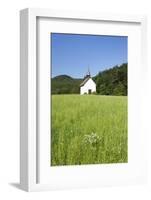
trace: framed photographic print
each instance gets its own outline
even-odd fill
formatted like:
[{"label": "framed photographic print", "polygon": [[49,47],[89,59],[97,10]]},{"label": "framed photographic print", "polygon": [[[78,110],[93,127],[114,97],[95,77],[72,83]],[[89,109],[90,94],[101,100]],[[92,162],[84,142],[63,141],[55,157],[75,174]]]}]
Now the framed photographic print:
[{"label": "framed photographic print", "polygon": [[59,12],[46,9],[25,9],[20,12],[21,19],[20,30],[21,35],[20,40],[21,47],[20,60],[20,120],[20,180],[21,186],[24,190],[29,191],[48,190],[70,188],[93,187],[116,185],[124,185],[141,183],[145,183],[147,175],[146,170],[146,134],[144,130],[142,94],[145,86],[146,62],[146,16],[138,16],[109,15],[96,13],[89,13]]}]

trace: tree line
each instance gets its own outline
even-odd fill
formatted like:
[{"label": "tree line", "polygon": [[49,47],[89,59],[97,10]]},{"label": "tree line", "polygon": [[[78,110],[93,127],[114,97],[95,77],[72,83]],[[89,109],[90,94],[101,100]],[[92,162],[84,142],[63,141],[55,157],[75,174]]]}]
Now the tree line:
[{"label": "tree line", "polygon": [[97,94],[104,95],[116,95],[114,96],[122,95],[126,96],[127,94],[127,63],[125,63],[119,66],[114,66],[113,68],[106,70],[103,71],[98,73],[93,79],[95,81],[96,85],[96,90]]}]

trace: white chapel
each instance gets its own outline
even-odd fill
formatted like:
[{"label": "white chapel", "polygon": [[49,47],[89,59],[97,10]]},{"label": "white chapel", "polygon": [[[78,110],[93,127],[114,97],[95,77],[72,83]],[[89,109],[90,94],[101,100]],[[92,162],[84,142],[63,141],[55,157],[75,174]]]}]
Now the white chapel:
[{"label": "white chapel", "polygon": [[96,84],[91,77],[89,69],[88,72],[84,78],[83,82],[80,84],[80,93],[81,95],[86,94],[93,94],[91,93],[96,92]]}]

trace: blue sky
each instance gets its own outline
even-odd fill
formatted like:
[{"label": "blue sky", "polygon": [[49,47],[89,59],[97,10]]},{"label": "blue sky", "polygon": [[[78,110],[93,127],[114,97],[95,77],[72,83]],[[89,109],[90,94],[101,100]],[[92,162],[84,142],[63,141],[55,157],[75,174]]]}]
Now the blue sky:
[{"label": "blue sky", "polygon": [[116,65],[119,65],[127,61],[127,48],[128,38],[125,36],[111,36],[91,35],[73,34],[51,33],[51,55],[52,59],[51,61],[52,73],[52,77],[65,74],[75,78],[83,78],[88,70],[88,66],[91,72],[91,76],[95,76],[99,72],[112,67]]}]

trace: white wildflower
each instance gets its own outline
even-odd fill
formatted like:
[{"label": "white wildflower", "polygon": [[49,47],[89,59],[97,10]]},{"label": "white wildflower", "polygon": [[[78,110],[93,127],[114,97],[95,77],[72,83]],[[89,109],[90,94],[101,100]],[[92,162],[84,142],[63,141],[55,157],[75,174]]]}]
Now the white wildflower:
[{"label": "white wildflower", "polygon": [[83,140],[84,144],[88,144],[94,147],[98,145],[101,141],[101,137],[97,135],[98,134],[91,132],[93,133],[89,134],[84,135],[84,136]]}]

